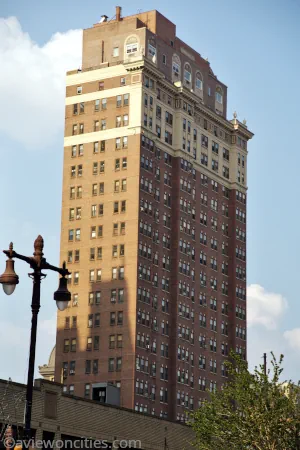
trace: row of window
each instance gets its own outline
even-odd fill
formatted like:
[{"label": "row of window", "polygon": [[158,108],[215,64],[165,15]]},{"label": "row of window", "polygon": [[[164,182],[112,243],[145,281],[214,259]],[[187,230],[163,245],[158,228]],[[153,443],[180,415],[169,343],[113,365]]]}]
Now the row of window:
[{"label": "row of window", "polygon": [[[118,266],[120,267],[113,267],[112,270],[112,275],[111,279],[114,280],[124,280],[125,274],[125,270],[123,266]],[[94,282],[101,282],[102,278],[102,269],[91,269],[89,272],[89,280],[91,283]],[[72,284],[77,285],[79,284],[79,271],[75,271],[77,272],[70,273],[68,276],[68,284]]]},{"label": "row of window", "polygon": [[[124,222],[114,222],[113,225],[113,236],[121,235],[125,235],[126,231],[126,223]],[[68,241],[73,242],[74,240],[76,241],[80,241],[81,239],[81,230],[82,229],[79,228],[75,229],[69,229],[68,232]],[[90,238],[93,239],[97,238],[102,238],[103,236],[103,225],[99,225],[98,227],[94,226],[93,225],[90,229]]]},{"label": "row of window", "polygon": [[[120,257],[124,257],[125,255],[125,245],[123,244],[118,245],[113,245],[112,248],[112,257],[115,258]],[[68,263],[79,262],[80,260],[80,250],[78,249],[76,250],[72,250],[68,251],[68,253],[67,257]],[[96,259],[102,259],[102,247],[94,247],[90,248],[90,256],[89,258],[92,262]]]},{"label": "row of window", "polygon": [[[100,91],[104,90],[105,86],[105,82],[103,81],[99,81],[98,84],[98,90]],[[77,95],[79,95],[83,94],[83,86],[77,86]],[[120,80],[120,86],[125,86],[126,84],[126,77],[121,77]]]}]

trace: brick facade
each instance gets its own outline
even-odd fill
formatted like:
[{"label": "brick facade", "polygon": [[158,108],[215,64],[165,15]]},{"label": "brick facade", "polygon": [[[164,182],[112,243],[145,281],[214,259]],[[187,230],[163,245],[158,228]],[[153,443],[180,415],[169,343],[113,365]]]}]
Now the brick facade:
[{"label": "brick facade", "polygon": [[176,26],[155,10],[135,16],[104,22],[84,31],[82,71],[68,73],[67,80],[61,247],[61,261],[68,259],[68,267],[72,274],[69,285],[74,297],[70,307],[58,315],[55,380],[65,383],[65,390],[89,398],[94,383],[108,381],[121,387],[121,406],[184,422],[187,414],[200,406],[203,399],[226,381],[226,372],[223,365],[231,348],[246,357],[246,238],[247,142],[253,135],[235,116],[230,122],[226,118],[227,88],[213,73],[208,62],[176,36]]}]

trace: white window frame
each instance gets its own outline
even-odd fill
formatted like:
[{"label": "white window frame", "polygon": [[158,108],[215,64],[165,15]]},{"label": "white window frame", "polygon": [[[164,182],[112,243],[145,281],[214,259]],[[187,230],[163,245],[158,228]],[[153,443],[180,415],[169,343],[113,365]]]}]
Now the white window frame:
[{"label": "white window frame", "polygon": [[184,69],[184,78],[186,82],[191,83],[192,79],[192,75],[190,71],[185,68]]},{"label": "white window frame", "polygon": [[119,47],[114,47],[113,50],[113,57],[118,57],[119,55]]},{"label": "white window frame", "polygon": [[134,42],[136,43],[126,44],[126,54],[132,54],[137,52],[138,50],[138,42]]},{"label": "white window frame", "polygon": [[[196,76],[196,88],[200,90],[203,90],[203,81],[198,77],[200,76]],[[200,86],[198,86],[198,81],[199,83]]]},{"label": "white window frame", "polygon": [[223,97],[222,93],[221,93],[217,91],[216,91],[215,95],[216,97],[216,101],[221,104],[223,104]]},{"label": "white window frame", "polygon": [[151,44],[149,42],[148,47],[148,53],[151,57],[155,57],[156,55],[156,47],[155,47]]},{"label": "white window frame", "polygon": [[173,73],[177,76],[179,76],[180,70],[180,65],[178,63],[174,62],[173,61],[172,67]]}]

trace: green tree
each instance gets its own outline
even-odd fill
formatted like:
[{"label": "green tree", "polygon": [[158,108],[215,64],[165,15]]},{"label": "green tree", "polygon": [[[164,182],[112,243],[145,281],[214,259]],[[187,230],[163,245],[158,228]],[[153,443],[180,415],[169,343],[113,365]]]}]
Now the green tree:
[{"label": "green tree", "polygon": [[194,444],[196,449],[201,450],[300,450],[300,409],[299,404],[300,396],[299,385],[295,386],[290,382],[281,382],[283,358],[282,354],[278,362],[272,352],[272,368],[265,373],[263,365],[255,369],[254,373],[249,372],[247,363],[235,354],[231,354],[231,361],[227,363],[229,380],[220,391],[211,394],[211,399],[205,402],[203,406],[192,415],[191,424],[196,436]]}]

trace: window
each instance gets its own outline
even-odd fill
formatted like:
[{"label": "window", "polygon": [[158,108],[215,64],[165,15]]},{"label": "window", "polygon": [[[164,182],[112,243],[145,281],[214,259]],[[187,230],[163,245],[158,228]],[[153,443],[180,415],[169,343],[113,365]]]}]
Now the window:
[{"label": "window", "polygon": [[222,89],[219,87],[218,86],[215,94],[216,100],[216,101],[221,104],[223,103],[223,98]]},{"label": "window", "polygon": [[121,235],[124,235],[126,232],[126,224],[125,222],[121,222],[120,227],[120,231]]},{"label": "window", "polygon": [[[106,119],[102,119],[101,122],[101,130],[106,130]],[[98,130],[94,130],[97,131],[98,131]],[[97,128],[99,129],[99,127]]]},{"label": "window", "polygon": [[94,350],[99,350],[100,339],[99,336],[94,336]]},{"label": "window", "polygon": [[102,110],[106,110],[107,108],[107,99],[105,98],[101,100],[101,108]]},{"label": "window", "polygon": [[153,45],[149,44],[148,45],[148,53],[150,57],[155,57],[156,55],[156,49]]},{"label": "window", "polygon": [[123,126],[127,126],[129,121],[128,116],[128,114],[125,114],[123,117]]},{"label": "window", "polygon": [[115,362],[114,358],[109,358],[108,363],[108,371],[111,372],[115,370]]},{"label": "window", "polygon": [[[117,116],[116,119],[116,127],[121,127],[122,123],[121,122],[121,116]],[[117,138],[116,141],[116,148],[120,148],[120,138]],[[117,142],[118,140],[118,144],[117,146]]]},{"label": "window", "polygon": [[99,121],[97,120],[95,121],[94,122],[94,132],[99,131]]},{"label": "window", "polygon": [[123,325],[123,312],[121,311],[119,311],[117,315],[117,325]]},{"label": "window", "polygon": [[104,90],[104,81],[100,81],[99,84],[99,90]]},{"label": "window", "polygon": [[164,53],[163,55],[163,59],[162,57],[163,63],[165,66],[167,62],[167,60],[166,56]]},{"label": "window", "polygon": [[119,55],[119,47],[114,47],[113,50],[113,57],[118,57]]},{"label": "window", "polygon": [[116,369],[117,371],[121,371],[122,367],[122,357],[117,357],[116,360]]},{"label": "window", "polygon": [[117,334],[117,348],[122,348],[123,346],[123,336],[119,334],[118,336]]},{"label": "window", "polygon": [[129,104],[129,94],[124,94],[123,99],[123,104],[124,106],[128,106]]},{"label": "window", "polygon": [[123,86],[127,85],[126,84],[126,78],[125,77],[121,77],[120,81],[120,85]]},{"label": "window", "polygon": [[100,313],[96,313],[95,316],[94,321],[94,325],[95,327],[99,327],[100,325]]},{"label": "window", "polygon": [[91,360],[86,360],[85,363],[85,372],[86,374],[90,374],[91,372]]},{"label": "window", "polygon": [[78,86],[77,89],[77,93],[78,95],[82,94],[82,86]]},{"label": "window", "polygon": [[138,48],[138,43],[136,42],[134,43],[130,43],[126,45],[126,54],[132,54],[137,52]]},{"label": "window", "polygon": [[122,105],[122,96],[120,95],[118,95],[116,99],[116,105],[117,107],[121,107]]},{"label": "window", "polygon": [[200,90],[203,90],[203,81],[202,83],[201,75],[198,73],[197,72],[196,79],[196,88]]},{"label": "window", "polygon": [[175,77],[179,77],[180,69],[180,65],[176,62],[173,61],[173,63],[172,67],[173,73]]},{"label": "window", "polygon": [[84,397],[89,399],[90,397],[90,384],[85,384],[85,388]]},{"label": "window", "polygon": [[118,303],[123,303],[124,301],[124,289],[122,288],[121,287],[118,291]]},{"label": "window", "polygon": [[169,144],[170,145],[172,145],[172,133],[168,132],[170,131],[165,131],[165,142]]},{"label": "window", "polygon": [[189,84],[190,84],[192,79],[191,74],[191,69],[189,64],[185,64],[184,71],[184,78],[186,83]]},{"label": "window", "polygon": [[86,349],[87,351],[91,351],[92,349],[92,339],[93,338],[89,337],[87,339],[87,344]]}]

